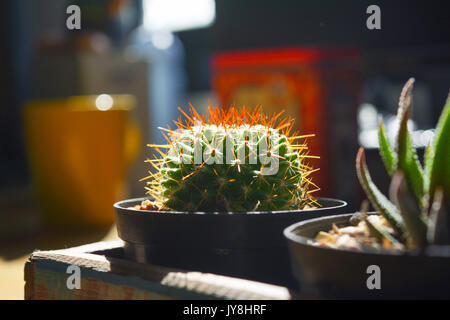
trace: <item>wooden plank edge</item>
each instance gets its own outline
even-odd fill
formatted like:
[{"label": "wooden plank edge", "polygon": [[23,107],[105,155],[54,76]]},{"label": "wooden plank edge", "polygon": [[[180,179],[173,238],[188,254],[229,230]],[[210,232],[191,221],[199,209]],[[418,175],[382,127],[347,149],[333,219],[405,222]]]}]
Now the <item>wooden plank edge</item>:
[{"label": "wooden plank edge", "polygon": [[25,264],[24,269],[24,282],[25,280],[24,289],[24,299],[27,300],[31,300],[34,298],[34,294],[35,282],[34,283],[35,275],[35,266],[31,261],[27,261]]},{"label": "wooden plank edge", "polygon": [[[223,299],[268,299],[272,300],[279,299],[284,300],[292,298],[291,294],[287,288],[270,284],[213,274],[182,270],[153,265],[145,264],[89,253],[82,252],[84,251],[93,252],[103,250],[112,247],[113,243],[109,242],[104,242],[73,248],[50,251],[36,251],[30,257],[29,262],[35,262],[48,260],[69,265],[73,264],[90,270],[109,273],[121,276],[133,277],[147,281],[161,286],[166,289],[175,289],[180,295],[184,296],[183,292],[188,293],[193,291],[201,295]],[[120,246],[120,242],[114,242],[114,245]]]}]

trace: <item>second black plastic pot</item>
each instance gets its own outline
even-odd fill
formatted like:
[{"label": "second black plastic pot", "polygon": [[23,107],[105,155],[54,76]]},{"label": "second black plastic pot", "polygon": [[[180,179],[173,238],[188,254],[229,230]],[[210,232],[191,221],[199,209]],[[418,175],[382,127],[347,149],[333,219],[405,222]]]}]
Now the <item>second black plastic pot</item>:
[{"label": "second black plastic pot", "polygon": [[[329,231],[334,223],[339,227],[348,226],[350,217],[354,214],[346,214],[337,216],[325,217],[299,222],[285,229],[284,234],[287,239],[292,259],[293,271],[299,282],[303,293],[328,298],[347,298],[356,299],[367,298],[384,299],[388,298],[401,299],[426,299],[431,298],[450,299],[450,246],[429,246],[423,253],[413,252],[392,253],[388,252],[371,252],[330,248],[316,245],[311,242],[320,231]],[[375,266],[380,287],[375,288],[368,285],[371,281],[371,276],[375,275]]]},{"label": "second black plastic pot", "polygon": [[125,253],[127,257],[138,262],[226,275],[281,285],[296,288],[296,283],[291,273],[289,256],[286,242],[283,236],[283,229],[296,222],[308,219],[338,214],[344,212],[343,208],[347,205],[344,201],[319,197],[320,208],[307,210],[270,212],[237,212],[233,213],[223,212],[212,213],[196,212],[171,212],[147,211],[134,210],[133,206],[140,203],[144,198],[121,201],[115,204],[117,226],[119,237],[125,242]]}]

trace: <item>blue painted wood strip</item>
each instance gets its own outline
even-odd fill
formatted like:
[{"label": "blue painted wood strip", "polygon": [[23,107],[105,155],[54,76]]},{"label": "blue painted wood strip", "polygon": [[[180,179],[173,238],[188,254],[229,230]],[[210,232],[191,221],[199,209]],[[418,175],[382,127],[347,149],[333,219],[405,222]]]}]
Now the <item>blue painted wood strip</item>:
[{"label": "blue painted wood strip", "polygon": [[[95,270],[81,267],[81,277],[95,279],[110,284],[120,286],[128,286],[140,290],[163,295],[175,298],[186,299],[218,299],[222,298],[215,295],[210,295],[186,289],[174,287],[128,275],[120,275],[109,272]],[[40,259],[35,259],[33,262],[36,268],[36,277],[37,277],[40,269],[50,270],[60,274],[65,275],[69,264],[52,260]],[[74,291],[67,289],[65,281],[62,284],[59,277],[54,277],[54,280],[50,279],[45,280],[50,287],[69,291],[65,294],[71,295]],[[67,273],[67,277],[62,277],[66,279],[71,275]]]}]

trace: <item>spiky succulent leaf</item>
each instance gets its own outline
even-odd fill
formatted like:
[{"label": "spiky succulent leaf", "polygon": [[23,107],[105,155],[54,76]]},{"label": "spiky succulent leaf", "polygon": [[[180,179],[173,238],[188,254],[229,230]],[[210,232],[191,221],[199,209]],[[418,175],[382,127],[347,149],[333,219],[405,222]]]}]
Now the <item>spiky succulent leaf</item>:
[{"label": "spiky succulent leaf", "polygon": [[381,118],[379,118],[379,129],[378,136],[379,140],[380,154],[386,169],[388,173],[392,176],[395,172],[396,167],[397,163],[397,156],[395,152],[391,146],[388,140],[386,135],[384,126]]},{"label": "spiky succulent leaf", "polygon": [[366,216],[365,222],[371,234],[373,235],[382,242],[387,241],[391,246],[398,247],[396,248],[402,247],[400,242],[396,239],[388,232],[384,230],[378,226],[370,222],[370,221]]},{"label": "spiky succulent leaf", "polygon": [[361,185],[374,208],[383,216],[386,218],[386,219],[394,229],[397,232],[401,235],[405,231],[403,221],[398,210],[394,204],[387,199],[375,185],[372,180],[366,164],[364,149],[360,147],[356,160],[356,165],[357,175]]},{"label": "spiky succulent leaf", "polygon": [[413,147],[408,127],[408,121],[411,110],[412,100],[411,91],[413,87],[414,80],[410,79],[405,85],[402,91],[399,103],[398,115],[397,115],[400,127],[397,139],[397,148],[398,160],[397,169],[402,171],[408,184],[420,206],[422,206],[422,204],[424,193],[424,185],[423,172],[415,148]]},{"label": "spiky succulent leaf", "polygon": [[411,113],[413,77],[406,82],[400,96],[397,117],[400,126],[397,138],[396,148],[397,154],[389,145],[382,122],[380,120],[379,131],[380,153],[387,170],[393,176],[391,184],[391,197],[397,206],[388,200],[376,187],[371,180],[364,158],[364,151],[361,147],[357,157],[357,171],[360,182],[375,209],[389,221],[396,231],[403,235],[403,240],[417,248],[422,248],[429,243],[450,244],[450,136],[450,94],[447,100],[439,120],[434,141],[427,146],[425,154],[425,166],[423,170],[413,146],[408,128],[408,121]]},{"label": "spiky succulent leaf", "polygon": [[396,202],[405,225],[408,235],[411,240],[414,247],[421,248],[425,247],[427,244],[427,226],[426,219],[422,216],[422,212],[421,208],[416,200],[415,196],[408,186],[405,175],[401,171],[397,171],[392,180],[390,190],[391,197]]},{"label": "spiky succulent leaf", "polygon": [[433,153],[432,148],[432,143],[429,143],[425,149],[424,156],[424,190],[425,196],[429,196],[430,182],[430,177],[429,177],[432,160],[433,155],[431,154]]},{"label": "spiky succulent leaf", "polygon": [[428,226],[428,232],[427,236],[430,243],[434,244],[438,244],[445,245],[450,243],[450,231],[448,225],[450,217],[448,209],[444,206],[444,197],[442,189],[438,188],[435,193],[433,197],[433,202],[430,209],[429,219]]},{"label": "spiky succulent leaf", "polygon": [[450,203],[450,96],[449,96],[442,112],[436,128],[435,137],[430,149],[429,154],[426,158],[425,167],[425,173],[427,184],[427,192],[432,196],[434,195],[438,187],[442,188],[446,202],[447,208],[449,207]]}]

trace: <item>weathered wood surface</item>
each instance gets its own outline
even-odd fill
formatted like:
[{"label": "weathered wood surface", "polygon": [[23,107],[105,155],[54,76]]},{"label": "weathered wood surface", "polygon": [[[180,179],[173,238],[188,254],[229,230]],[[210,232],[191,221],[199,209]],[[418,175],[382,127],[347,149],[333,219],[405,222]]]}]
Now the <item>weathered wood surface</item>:
[{"label": "weathered wood surface", "polygon": [[[187,271],[133,262],[121,259],[122,251],[122,241],[111,241],[97,243],[68,249],[49,251],[36,251],[30,257],[25,266],[25,299],[291,299],[291,294],[287,288],[252,281],[205,273]],[[66,268],[70,265],[79,266],[81,271],[81,288],[70,290],[66,285],[69,275]]]}]

